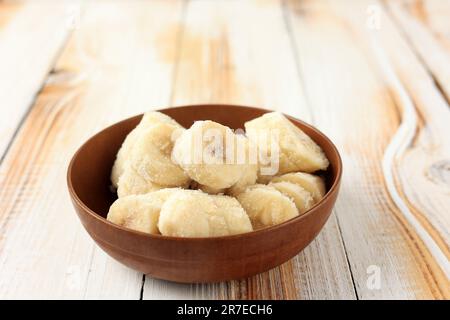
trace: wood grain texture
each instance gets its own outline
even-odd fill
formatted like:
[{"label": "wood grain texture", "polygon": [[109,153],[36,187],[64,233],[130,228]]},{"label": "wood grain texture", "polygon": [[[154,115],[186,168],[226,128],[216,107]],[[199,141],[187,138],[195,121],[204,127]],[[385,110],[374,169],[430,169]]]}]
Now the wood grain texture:
[{"label": "wood grain texture", "polygon": [[[67,5],[43,3],[39,4],[28,2],[9,2],[0,4],[0,126],[0,159],[2,158],[22,119],[32,104],[34,99],[53,64],[56,57],[70,32],[68,23]],[[43,15],[47,18],[42,19]]]},{"label": "wood grain texture", "polygon": [[0,298],[110,298],[139,299],[142,285],[142,275],[115,262],[95,246],[82,227],[75,214],[67,193],[65,178],[68,162],[75,151],[85,139],[105,126],[125,117],[156,107],[168,105],[170,95],[174,56],[176,44],[176,29],[164,39],[165,56],[159,53],[161,32],[165,32],[179,20],[181,11],[181,2],[152,1],[150,6],[147,2],[133,1],[126,5],[115,2],[95,2],[85,7],[78,27],[74,32],[13,144],[0,169]]},{"label": "wood grain texture", "polygon": [[[370,1],[308,1],[298,2],[290,1],[287,5],[302,72],[305,78],[306,92],[314,108],[316,121],[340,147],[344,158],[344,168],[348,168],[344,174],[343,187],[336,210],[359,298],[448,298],[448,284],[445,261],[437,261],[426,241],[431,238],[434,245],[446,256],[445,248],[437,244],[436,237],[446,238],[445,233],[433,232],[426,226],[433,217],[446,215],[445,207],[440,207],[437,212],[414,210],[409,207],[411,199],[406,193],[406,184],[401,179],[420,179],[424,187],[421,170],[400,171],[408,166],[397,161],[414,150],[423,157],[427,157],[422,146],[409,145],[403,149],[397,150],[392,163],[385,152],[392,143],[391,139],[397,135],[397,130],[403,130],[408,114],[404,104],[404,96],[423,106],[425,92],[428,97],[439,94],[429,83],[427,78],[415,78],[424,70],[417,69],[420,65],[378,2]],[[367,270],[372,265],[379,267],[382,275],[381,285],[378,290],[371,290],[367,285]],[[372,29],[368,21],[368,10],[372,5],[381,16],[381,28]],[[387,169],[395,175],[395,195],[387,187],[390,179],[386,174],[386,163],[393,166]],[[446,135],[445,130],[435,137],[440,143]],[[434,105],[440,115],[446,116],[441,107]],[[419,231],[426,231],[427,240],[421,237]],[[433,122],[436,131],[440,127],[439,122]],[[428,139],[427,144],[430,148],[434,143]],[[440,194],[446,194],[447,190],[441,189]],[[392,86],[393,80],[401,85]],[[416,94],[419,89],[423,95]]]},{"label": "wood grain texture", "polygon": [[[450,133],[448,126],[450,122],[450,117],[448,93],[450,88],[450,71],[449,67],[450,51],[446,50],[445,25],[431,22],[439,12],[450,12],[450,6],[443,1],[439,4],[434,1],[418,3],[413,7],[411,3],[406,3],[402,6],[392,4],[386,9],[392,11],[392,18],[398,22],[410,38],[411,50],[406,49],[406,40],[395,34],[385,38],[393,49],[394,43],[401,48],[401,52],[391,49],[389,53],[399,76],[412,97],[415,106],[418,119],[414,142],[410,148],[398,162],[397,167],[405,193],[409,200],[410,205],[434,238],[448,258],[450,241],[450,218],[448,214],[450,207],[450,181],[448,174],[450,163],[450,145],[448,137]],[[418,11],[422,7],[422,14],[418,17]],[[425,19],[426,13],[430,11],[430,17]],[[426,218],[421,218],[421,213],[425,214]],[[411,174],[418,171],[422,174]],[[415,15],[409,17],[408,12]],[[450,30],[450,23],[446,30]],[[422,24],[427,21],[426,25]]]},{"label": "wood grain texture", "polygon": [[[448,126],[450,122],[450,109],[442,88],[430,72],[426,65],[424,66],[417,57],[415,50],[402,38],[400,33],[390,32],[385,32],[379,41],[387,47],[386,55],[392,62],[393,67],[404,87],[410,96],[410,108],[397,90],[395,97],[402,109],[406,121],[413,116],[408,115],[408,108],[416,118],[409,144],[399,150],[399,154],[393,166],[393,171],[396,176],[405,201],[410,213],[420,224],[419,228],[414,228],[417,234],[426,232],[431,239],[421,236],[422,240],[444,275],[442,280],[437,282],[444,284],[444,292],[448,295],[448,287],[450,276],[449,250],[450,236],[449,232],[450,224],[450,218],[448,214],[450,207],[450,183],[444,179],[448,168],[450,149],[450,145],[447,138],[450,134]],[[394,29],[395,24],[386,19],[386,28]],[[435,265],[431,263],[430,268],[434,269]]]},{"label": "wood grain texture", "polygon": [[448,18],[450,14],[450,2],[438,0],[402,0],[400,1],[386,1],[385,3],[387,10],[413,49],[429,71],[433,77],[440,90],[442,90],[447,100],[450,101],[450,65],[449,61],[450,57],[450,19]]},{"label": "wood grain texture", "polygon": [[[174,105],[197,103],[229,103],[258,106],[281,111],[311,122],[311,113],[302,91],[302,84],[296,65],[280,1],[193,1],[187,4],[183,28],[173,96]],[[174,299],[185,298],[271,299],[355,299],[351,277],[336,220],[333,215],[317,239],[298,256],[278,268],[245,280],[211,285],[181,285],[157,281],[146,276],[143,299],[164,298]]]},{"label": "wood grain texture", "polygon": [[[450,140],[450,70],[449,1],[375,0],[332,0],[158,1],[98,1],[80,6],[74,0],[66,4],[0,1],[0,157],[6,152],[0,168],[0,298],[102,298],[139,299],[142,293],[144,299],[224,299],[400,299],[450,298],[449,266],[450,222]],[[70,158],[83,141],[106,126],[126,117],[154,108],[205,102],[255,105],[284,112],[314,124],[336,143],[344,159],[344,176],[340,195],[334,213],[316,240],[294,259],[268,272],[245,280],[205,285],[183,285],[152,279],[118,264],[97,247],[85,232],[75,215],[66,190],[65,174]],[[371,270],[379,268],[381,277],[380,289],[370,287]]]}]

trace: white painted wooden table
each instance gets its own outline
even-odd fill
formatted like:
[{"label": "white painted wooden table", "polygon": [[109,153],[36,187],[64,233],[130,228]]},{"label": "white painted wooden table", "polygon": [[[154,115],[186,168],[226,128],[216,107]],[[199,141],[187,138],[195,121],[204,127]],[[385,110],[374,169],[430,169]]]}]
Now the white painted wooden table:
[{"label": "white painted wooden table", "polygon": [[[449,298],[450,185],[450,1],[440,0],[416,1],[326,0],[182,1],[33,1],[0,1],[0,298],[118,298],[122,299],[211,298],[336,299]],[[182,285],[156,280],[122,266],[104,254],[87,235],[76,217],[66,190],[65,175],[69,159],[84,140],[104,127],[126,117],[151,109],[187,104],[212,102],[251,105],[278,110],[312,123],[331,137],[342,153],[345,171],[340,195],[333,214],[317,239],[299,255],[278,268],[246,280],[207,285]]]}]

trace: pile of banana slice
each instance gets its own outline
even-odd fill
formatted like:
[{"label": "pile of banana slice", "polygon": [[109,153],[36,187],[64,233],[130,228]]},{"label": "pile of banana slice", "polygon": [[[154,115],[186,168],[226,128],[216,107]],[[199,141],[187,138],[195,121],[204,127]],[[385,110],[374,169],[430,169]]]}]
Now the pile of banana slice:
[{"label": "pile of banana slice", "polygon": [[326,188],[323,178],[313,173],[327,169],[329,162],[321,148],[312,139],[280,113],[272,111],[245,123],[245,134],[213,121],[196,121],[188,130],[165,114],[153,111],[145,114],[137,127],[128,134],[118,153],[111,174],[112,185],[117,190],[118,198],[110,208],[107,219],[115,224],[146,233],[180,237],[213,237],[244,233],[278,224],[305,213],[325,196]]}]

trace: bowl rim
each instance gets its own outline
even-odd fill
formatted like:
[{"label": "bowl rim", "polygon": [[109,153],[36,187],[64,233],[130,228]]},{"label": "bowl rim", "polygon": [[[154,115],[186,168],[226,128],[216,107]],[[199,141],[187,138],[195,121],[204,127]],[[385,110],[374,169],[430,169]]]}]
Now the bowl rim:
[{"label": "bowl rim", "polygon": [[232,235],[211,237],[184,237],[166,236],[158,234],[151,234],[131,229],[112,223],[88,207],[78,196],[73,186],[72,179],[72,172],[74,163],[80,153],[87,144],[101,133],[115,126],[119,125],[132,119],[142,117],[143,113],[130,117],[112,124],[102,129],[94,134],[81,145],[74,154],[71,159],[68,167],[66,176],[69,193],[74,202],[93,218],[113,228],[145,238],[172,241],[190,241],[195,242],[208,240],[213,241],[220,241],[233,240],[239,238],[256,236],[278,230],[296,222],[304,219],[313,214],[325,205],[326,200],[334,193],[336,192],[341,180],[343,168],[342,159],[338,150],[334,144],[325,134],[315,127],[301,120],[280,111],[256,107],[240,105],[226,104],[217,104],[198,104],[184,105],[165,108],[152,110],[153,111],[163,112],[169,109],[180,109],[196,107],[242,108],[249,109],[265,113],[272,112],[280,112],[290,120],[294,120],[298,122],[321,135],[327,143],[331,146],[331,150],[337,155],[336,172],[336,177],[331,186],[322,199],[311,208],[301,215],[295,217],[276,225],[249,232]]}]

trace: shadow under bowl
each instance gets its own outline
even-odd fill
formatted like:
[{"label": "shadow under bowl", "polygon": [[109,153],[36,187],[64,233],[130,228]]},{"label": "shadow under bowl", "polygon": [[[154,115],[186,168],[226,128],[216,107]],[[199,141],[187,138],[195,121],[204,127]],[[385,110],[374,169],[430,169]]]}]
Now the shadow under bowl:
[{"label": "shadow under bowl", "polygon": [[[293,123],[311,137],[324,151],[330,162],[330,166],[324,174],[327,185],[327,192],[324,198],[305,214],[275,226],[244,234],[210,238],[182,238],[146,234],[116,225],[106,220],[109,208],[116,198],[110,189],[110,173],[117,153],[126,136],[140,122],[141,115],[120,122],[109,127],[96,134],[81,146],[74,156],[69,166],[67,176],[69,192],[76,211],[84,227],[96,243],[113,258],[127,266],[156,278],[185,283],[215,282],[248,277],[271,269],[285,262],[303,250],[318,234],[328,219],[337,198],[342,172],[342,163],[337,149],[325,135],[313,127],[292,117],[288,117]],[[227,105],[194,105],[158,110],[177,120],[182,125],[189,128],[195,120],[213,120],[234,129],[243,128],[245,122],[272,111],[258,108]]]}]

